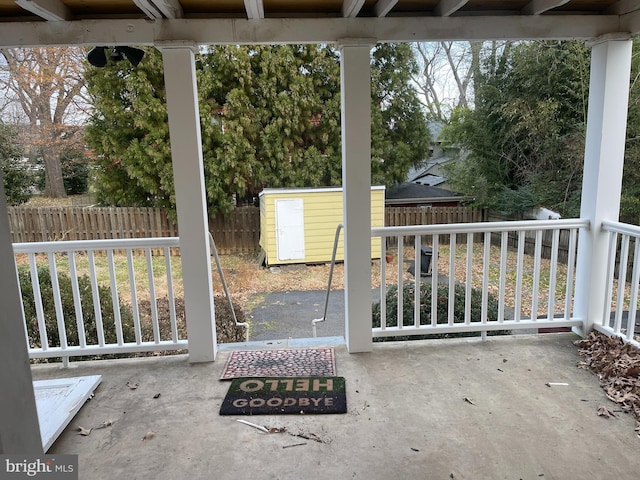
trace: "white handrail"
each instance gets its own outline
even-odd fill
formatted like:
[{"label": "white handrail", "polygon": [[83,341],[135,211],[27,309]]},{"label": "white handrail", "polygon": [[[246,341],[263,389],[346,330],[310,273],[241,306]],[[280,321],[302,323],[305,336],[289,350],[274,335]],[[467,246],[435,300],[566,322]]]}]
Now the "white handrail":
[{"label": "white handrail", "polygon": [[211,251],[214,257],[218,273],[220,277],[224,292],[229,304],[230,311],[231,311],[234,322],[237,327],[243,327],[245,330],[245,341],[249,342],[249,324],[246,322],[238,322],[233,305],[228,289],[226,281],[219,258],[213,237],[211,233],[209,233],[209,238],[211,245]]},{"label": "white handrail", "polygon": [[336,256],[340,233],[343,228],[343,224],[339,224],[336,229],[330,269],[327,290],[325,298],[325,302],[323,314],[322,318],[313,319],[312,324],[313,338],[317,337],[317,324],[326,321],[330,291],[331,291],[331,287],[335,263]]}]

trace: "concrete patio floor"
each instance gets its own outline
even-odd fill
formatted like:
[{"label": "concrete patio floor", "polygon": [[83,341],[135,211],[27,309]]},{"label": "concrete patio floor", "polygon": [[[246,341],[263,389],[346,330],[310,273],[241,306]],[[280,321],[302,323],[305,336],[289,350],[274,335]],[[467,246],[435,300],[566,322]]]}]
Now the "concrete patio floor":
[{"label": "concrete patio floor", "polygon": [[[348,414],[338,415],[223,417],[217,413],[230,383],[218,380],[230,351],[221,351],[215,363],[191,365],[186,356],[176,356],[75,363],[67,370],[55,365],[33,366],[33,379],[102,374],[102,383],[48,453],[78,453],[81,480],[141,479],[419,479],[636,479],[640,470],[640,443],[632,416],[621,413],[610,420],[595,414],[601,404],[615,410],[615,405],[607,400],[594,375],[575,366],[579,360],[572,333],[529,336],[490,337],[488,342],[472,339],[375,344],[373,353],[348,355],[343,344],[336,347],[338,375],[346,377],[348,396]],[[286,433],[266,434],[236,421],[239,417],[269,427],[286,427]],[[113,425],[82,436],[76,433],[77,426],[89,427],[112,419]],[[129,380],[140,383],[135,391],[126,386]],[[546,386],[547,382],[564,382],[567,386]],[[148,431],[156,432],[152,439],[142,440]],[[302,437],[318,437],[323,443]],[[274,347],[281,347],[287,342],[275,342]]]}]

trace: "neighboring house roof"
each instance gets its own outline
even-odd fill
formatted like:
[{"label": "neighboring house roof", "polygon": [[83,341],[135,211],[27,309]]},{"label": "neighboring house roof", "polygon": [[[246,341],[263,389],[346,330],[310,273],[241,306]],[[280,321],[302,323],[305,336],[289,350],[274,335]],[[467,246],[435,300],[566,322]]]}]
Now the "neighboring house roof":
[{"label": "neighboring house roof", "polygon": [[[450,157],[446,156],[439,156],[441,157],[430,159],[426,165],[420,168],[411,168],[408,173],[406,181],[432,185],[436,185],[445,182],[446,178],[439,174],[443,173],[437,167],[450,161]],[[424,181],[428,177],[437,177],[442,178],[442,181],[438,183],[433,183],[430,181]]]},{"label": "neighboring house roof", "polygon": [[388,205],[411,203],[432,203],[459,202],[465,200],[465,197],[461,194],[440,188],[427,185],[422,185],[411,182],[404,182],[406,183],[397,184],[387,189],[384,202]]},{"label": "neighboring house roof", "polygon": [[423,175],[412,180],[412,182],[421,185],[425,185],[435,187],[444,183],[447,181],[447,178],[439,175],[431,174],[428,173]]}]

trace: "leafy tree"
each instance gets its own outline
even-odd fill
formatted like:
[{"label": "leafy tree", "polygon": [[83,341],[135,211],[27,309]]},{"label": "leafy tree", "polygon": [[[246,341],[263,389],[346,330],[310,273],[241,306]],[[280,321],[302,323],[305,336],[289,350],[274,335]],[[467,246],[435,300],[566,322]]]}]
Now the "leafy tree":
[{"label": "leafy tree", "polygon": [[15,129],[10,126],[0,123],[0,163],[6,199],[8,204],[13,205],[24,203],[32,196],[31,189],[34,182],[34,177],[27,164],[21,160],[21,153],[18,147],[17,142]]},{"label": "leafy tree", "polygon": [[45,167],[45,195],[51,197],[66,197],[60,157],[63,147],[73,142],[81,142],[81,138],[72,134],[78,130],[70,125],[79,123],[84,106],[82,99],[84,83],[82,68],[83,50],[79,48],[47,48],[19,49],[1,48],[0,53],[0,88],[8,100],[15,106],[14,110],[30,127],[28,142],[40,155]]},{"label": "leafy tree", "polygon": [[588,93],[589,52],[583,42],[546,42],[515,43],[498,61],[492,56],[483,62],[475,79],[476,95],[474,109],[460,109],[453,114],[451,126],[445,130],[446,142],[462,144],[469,154],[464,160],[449,168],[450,180],[456,190],[475,196],[479,204],[511,212],[520,212],[539,205],[557,209],[566,215],[578,214]]},{"label": "leafy tree", "polygon": [[[282,45],[278,46],[222,46],[209,48],[196,57],[206,190],[210,213],[227,212],[233,207],[232,198],[253,197],[264,187],[291,187],[337,185],[341,177],[339,56],[331,47],[324,45]],[[149,49],[143,61],[135,69],[124,62],[109,65],[103,69],[87,69],[88,88],[96,108],[88,129],[88,140],[98,156],[98,180],[96,184],[99,202],[121,205],[148,205],[174,207],[174,197],[161,56],[157,51]],[[374,182],[391,183],[402,179],[411,165],[420,162],[427,151],[428,137],[421,108],[415,93],[408,85],[410,71],[413,67],[410,48],[400,45],[379,46],[372,55],[373,85],[372,166]]]},{"label": "leafy tree", "polygon": [[424,161],[430,144],[430,135],[416,91],[410,83],[412,75],[416,73],[417,67],[411,48],[408,44],[381,44],[376,47],[372,54],[372,182],[376,184],[390,184],[404,181],[411,166],[416,166]]}]

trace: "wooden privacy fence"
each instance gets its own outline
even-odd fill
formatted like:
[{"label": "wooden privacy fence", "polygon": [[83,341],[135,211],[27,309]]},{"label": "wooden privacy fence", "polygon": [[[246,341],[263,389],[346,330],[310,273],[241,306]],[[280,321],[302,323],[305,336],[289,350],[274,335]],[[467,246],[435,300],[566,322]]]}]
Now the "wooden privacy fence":
[{"label": "wooden privacy fence", "polygon": [[[118,207],[19,207],[8,207],[9,225],[13,243],[55,241],[165,237],[178,236],[178,229],[176,223],[170,219],[165,210],[156,208]],[[259,250],[260,226],[260,213],[258,207],[238,207],[227,217],[220,216],[209,219],[209,228],[215,240],[219,254],[254,253]],[[385,226],[422,225],[477,222],[486,221],[486,210],[464,207],[385,207]]]},{"label": "wooden privacy fence", "polygon": [[106,208],[84,207],[8,207],[8,213],[10,230],[13,243],[73,240],[121,239],[131,238],[169,237],[178,235],[177,227],[168,217],[163,209],[147,208],[122,208],[118,207]]},{"label": "wooden privacy fence", "polygon": [[[120,207],[99,208],[93,207],[8,207],[9,226],[13,243],[71,240],[121,239],[130,238],[169,237],[178,236],[178,225],[169,217],[164,209],[154,208]],[[218,252],[222,254],[241,253],[254,253],[259,247],[259,209],[255,207],[235,208],[230,217],[218,217],[210,219],[209,228],[215,240]]]},{"label": "wooden privacy fence", "polygon": [[[487,209],[467,207],[385,207],[385,226],[404,226],[467,223],[483,222],[487,221]],[[387,237],[387,247],[393,247],[397,246],[397,237]],[[439,244],[445,244],[449,242],[449,235],[439,235]],[[407,236],[404,239],[404,245],[413,245],[413,237]],[[462,235],[457,238],[459,242],[466,241],[466,237]]]},{"label": "wooden privacy fence", "polygon": [[423,225],[442,224],[482,222],[487,221],[487,212],[485,209],[466,207],[385,207],[385,226],[402,226]]}]

